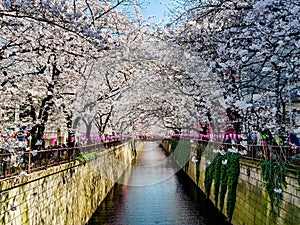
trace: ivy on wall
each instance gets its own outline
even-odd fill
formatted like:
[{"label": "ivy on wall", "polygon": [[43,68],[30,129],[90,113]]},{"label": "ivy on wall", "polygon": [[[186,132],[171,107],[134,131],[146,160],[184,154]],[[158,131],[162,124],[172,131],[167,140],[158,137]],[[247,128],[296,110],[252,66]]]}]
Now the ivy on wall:
[{"label": "ivy on wall", "polygon": [[[205,158],[208,164],[205,171],[205,177],[204,181],[205,189],[205,195],[209,198],[213,186],[213,193],[215,201],[215,206],[220,208],[221,213],[226,208],[226,215],[229,222],[231,223],[236,201],[236,194],[240,171],[240,160],[242,152],[238,152],[238,149],[228,149],[228,152],[218,150],[216,151],[200,146],[196,146],[193,157],[198,160],[191,160],[196,163],[196,180],[198,184],[200,173],[200,163],[205,151]],[[261,163],[263,181],[271,203],[271,210],[279,215],[279,208],[280,201],[282,198],[282,189],[286,187],[287,184],[285,179],[286,173],[286,165],[275,160],[270,159]],[[191,146],[190,141],[179,140],[173,140],[171,148],[174,156],[178,162],[186,163],[190,160]],[[299,187],[300,189],[300,170],[296,170]],[[274,208],[278,208],[278,212],[275,212]],[[206,157],[206,155],[210,156],[212,157]]]},{"label": "ivy on wall", "polygon": [[[228,177],[226,167],[227,165],[222,163],[221,167],[220,182],[219,198],[220,204],[220,210],[222,213],[224,206],[224,202],[227,190],[227,183]],[[226,159],[227,161],[227,155],[224,155],[222,160],[224,163]]]},{"label": "ivy on wall", "polygon": [[[228,151],[227,153],[219,151],[212,161],[206,169],[205,174],[205,178],[204,182],[206,195],[209,199],[211,192],[212,185],[214,185],[214,192],[215,204],[216,206],[220,205],[220,210],[223,211],[224,206],[225,202],[225,198],[227,195],[226,204],[226,214],[230,223],[231,221],[235,206],[236,198],[236,192],[240,171],[240,165],[239,160],[241,156],[238,152],[232,149],[234,151]],[[186,165],[190,158],[191,145],[189,141],[179,140],[172,140],[171,149],[174,157],[176,161],[182,165]],[[196,177],[198,182],[200,174],[200,164],[201,158],[205,149],[204,147],[199,146],[195,148],[196,156]],[[212,149],[206,149],[206,151],[212,151]]]},{"label": "ivy on wall", "polygon": [[210,165],[206,168],[205,175],[205,191],[208,198],[210,196],[211,188],[212,184],[214,184],[214,192],[215,204],[217,207],[219,203],[221,212],[224,207],[225,197],[227,192],[226,214],[229,221],[231,222],[236,200],[236,188],[237,188],[240,171],[240,165],[239,160],[241,156],[238,153],[228,152],[225,154],[217,153],[215,158]]},{"label": "ivy on wall", "polygon": [[172,139],[171,148],[171,152],[174,152],[178,145],[179,141],[180,140],[175,139],[173,141]]},{"label": "ivy on wall", "polygon": [[132,139],[130,143],[131,145],[131,149],[134,157],[136,157],[137,153],[136,152],[136,144],[134,139]]},{"label": "ivy on wall", "polygon": [[228,156],[227,175],[227,191],[228,189],[227,198],[227,203],[226,208],[227,216],[230,222],[231,222],[234,209],[236,200],[236,190],[237,188],[240,171],[240,166],[239,159],[241,158],[240,154],[232,153],[227,153],[229,154]]},{"label": "ivy on wall", "polygon": [[196,176],[197,186],[200,178],[200,169],[202,154],[204,152],[205,148],[201,146],[197,146],[195,149],[196,154],[196,158],[198,161],[196,163]]},{"label": "ivy on wall", "polygon": [[81,155],[77,157],[76,156],[76,160],[81,161],[79,162],[86,163],[88,161],[95,159],[100,156],[100,153],[96,152],[91,152],[93,153],[89,153],[82,155]]},{"label": "ivy on wall", "polygon": [[[284,187],[285,189],[287,184],[285,179],[286,175],[286,168],[285,164],[278,161],[272,160],[274,159],[268,159],[270,160],[263,161],[261,164],[262,172],[262,176],[264,183],[264,185],[269,197],[271,205],[271,211],[275,213],[279,215],[279,211],[280,207],[279,207],[281,199],[282,199],[282,191]],[[277,209],[276,213],[274,207],[274,205]]]},{"label": "ivy on wall", "polygon": [[203,153],[205,149],[205,148],[201,146],[197,146],[195,149],[197,159],[200,161]]},{"label": "ivy on wall", "polygon": [[220,180],[221,170],[222,160],[222,156],[219,152],[218,154],[214,161],[214,169],[213,173],[214,187],[214,191],[215,205],[217,208],[218,204],[219,196]]}]

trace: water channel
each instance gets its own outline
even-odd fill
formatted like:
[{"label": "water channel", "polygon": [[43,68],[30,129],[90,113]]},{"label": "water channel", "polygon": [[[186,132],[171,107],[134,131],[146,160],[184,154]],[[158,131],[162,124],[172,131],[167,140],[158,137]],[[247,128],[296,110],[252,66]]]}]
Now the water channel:
[{"label": "water channel", "polygon": [[209,201],[205,199],[204,195],[190,179],[175,165],[170,157],[159,147],[159,143],[155,142],[147,142],[142,149],[138,151],[136,161],[124,174],[120,180],[110,192],[91,218],[87,225],[98,225],[102,224],[111,225],[174,225],[178,224],[183,225],[223,225],[227,224],[224,219],[212,205]]}]

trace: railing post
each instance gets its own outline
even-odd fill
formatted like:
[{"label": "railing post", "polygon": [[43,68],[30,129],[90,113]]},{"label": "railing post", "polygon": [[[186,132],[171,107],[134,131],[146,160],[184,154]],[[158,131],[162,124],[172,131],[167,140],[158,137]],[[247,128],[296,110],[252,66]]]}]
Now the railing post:
[{"label": "railing post", "polygon": [[48,154],[49,154],[47,150],[45,153],[45,165],[46,169],[48,165]]},{"label": "railing post", "polygon": [[29,142],[28,143],[29,150],[28,155],[28,171],[27,171],[29,175],[31,172],[31,164],[30,166],[31,162],[31,157],[32,143],[32,137],[31,134],[28,138]]},{"label": "railing post", "polygon": [[4,178],[7,177],[8,172],[7,169],[8,168],[7,163],[8,162],[4,161],[3,166],[3,172]]},{"label": "railing post", "polygon": [[28,174],[32,173],[31,172],[31,146],[28,153]]}]

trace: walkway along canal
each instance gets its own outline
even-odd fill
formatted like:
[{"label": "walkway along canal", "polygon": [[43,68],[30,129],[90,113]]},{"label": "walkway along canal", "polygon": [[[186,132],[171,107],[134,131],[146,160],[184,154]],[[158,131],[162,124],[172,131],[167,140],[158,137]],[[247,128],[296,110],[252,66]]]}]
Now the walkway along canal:
[{"label": "walkway along canal", "polygon": [[206,199],[202,191],[191,181],[189,177],[182,172],[159,146],[159,142],[146,142],[143,148],[138,151],[136,161],[123,175],[119,181],[110,192],[91,218],[87,225],[98,225],[102,224],[119,225],[149,225],[153,224],[170,225],[181,224],[195,225],[199,224],[204,225],[220,225],[228,224],[213,206],[211,202]]}]

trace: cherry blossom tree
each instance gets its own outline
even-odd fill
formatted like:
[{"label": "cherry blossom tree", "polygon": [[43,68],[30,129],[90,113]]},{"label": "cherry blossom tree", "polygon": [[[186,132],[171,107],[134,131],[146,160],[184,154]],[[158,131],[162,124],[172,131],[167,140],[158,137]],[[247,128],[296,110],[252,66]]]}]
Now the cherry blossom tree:
[{"label": "cherry blossom tree", "polygon": [[190,50],[198,54],[199,59],[206,61],[213,73],[217,74],[219,83],[224,90],[227,106],[227,114],[235,128],[236,132],[248,132],[253,129],[274,128],[284,131],[289,125],[287,104],[289,97],[288,84],[290,80],[298,79],[299,69],[299,5],[298,1],[254,0],[235,1],[237,0],[221,1],[190,1],[185,5],[186,9],[179,17],[177,29],[171,32],[176,32],[178,43],[184,44]]},{"label": "cherry blossom tree", "polygon": [[35,139],[42,139],[45,127],[55,108],[62,108],[68,121],[72,116],[72,96],[75,87],[84,73],[83,69],[88,64],[101,58],[104,52],[116,46],[120,46],[127,37],[128,32],[138,28],[141,19],[132,20],[135,10],[135,1],[72,1],[13,1],[7,0],[2,2],[0,9],[1,21],[0,25],[3,32],[1,36],[1,70],[3,74],[1,78],[1,90],[8,99],[14,100],[12,107],[16,104],[19,110],[23,110],[20,118],[25,121],[20,121],[21,125],[30,125],[31,132]]}]

